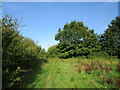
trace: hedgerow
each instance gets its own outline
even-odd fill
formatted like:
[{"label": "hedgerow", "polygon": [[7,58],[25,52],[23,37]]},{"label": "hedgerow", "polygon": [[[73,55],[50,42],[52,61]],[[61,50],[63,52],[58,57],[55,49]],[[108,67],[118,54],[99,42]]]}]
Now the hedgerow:
[{"label": "hedgerow", "polygon": [[5,15],[2,19],[2,51],[2,84],[3,88],[16,87],[18,87],[22,81],[22,79],[25,73],[25,70],[30,70],[39,64],[40,66],[43,62],[47,61],[46,53],[44,49],[40,46],[39,46],[32,40],[28,38],[24,37],[20,34],[19,27],[21,27],[19,23],[20,23],[18,19],[13,17],[12,15]]}]

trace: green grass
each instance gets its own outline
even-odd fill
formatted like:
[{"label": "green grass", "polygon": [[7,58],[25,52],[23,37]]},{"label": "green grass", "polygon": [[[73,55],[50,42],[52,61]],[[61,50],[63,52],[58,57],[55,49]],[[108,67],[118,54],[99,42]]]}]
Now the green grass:
[{"label": "green grass", "polygon": [[[31,72],[27,73],[23,82],[20,87],[29,88],[113,88],[118,86],[114,85],[115,83],[116,78],[111,81],[113,82],[109,84],[108,85],[107,80],[110,76],[112,78],[119,77],[119,75],[120,73],[116,71],[116,66],[118,62],[118,60],[100,60],[99,61],[100,64],[102,64],[102,66],[108,65],[112,67],[112,69],[111,71],[107,73],[103,70],[103,72],[98,69],[99,70],[92,70],[90,74],[86,72],[85,67],[81,65],[83,64],[81,63],[88,65],[86,64],[90,64],[93,61],[95,62],[99,60],[97,60],[89,60],[85,59],[81,60],[73,58],[69,59],[61,59],[53,58],[48,60],[48,63],[43,64],[41,68],[38,68],[33,71],[33,69]],[[100,77],[104,77],[104,82],[99,79]],[[83,69],[82,70],[81,72],[78,72],[79,67]],[[42,67],[42,71],[41,69]],[[79,61],[81,62],[78,62]]]}]

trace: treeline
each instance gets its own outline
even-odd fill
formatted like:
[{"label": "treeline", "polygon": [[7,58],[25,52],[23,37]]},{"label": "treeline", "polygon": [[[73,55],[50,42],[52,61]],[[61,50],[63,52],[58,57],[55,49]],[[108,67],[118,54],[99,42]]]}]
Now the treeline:
[{"label": "treeline", "polygon": [[46,52],[42,47],[37,45],[34,41],[28,38],[26,38],[21,35],[20,34],[19,28],[20,26],[19,22],[20,22],[17,18],[13,18],[13,16],[11,15],[5,15],[2,19],[2,51],[2,87],[5,88],[14,87],[18,87],[20,84],[24,76],[25,72],[29,71],[33,69],[39,65],[42,65],[42,63],[47,61]]},{"label": "treeline", "polygon": [[116,17],[115,20],[112,20],[108,27],[103,34],[100,35],[95,33],[93,29],[91,31],[86,25],[85,27],[83,22],[72,21],[71,23],[66,23],[61,31],[60,27],[58,31],[58,32],[55,36],[55,40],[59,41],[60,42],[56,45],[52,46],[48,49],[48,56],[51,57],[67,58],[76,57],[89,58],[100,57],[105,57],[114,56],[120,58],[120,17]]}]

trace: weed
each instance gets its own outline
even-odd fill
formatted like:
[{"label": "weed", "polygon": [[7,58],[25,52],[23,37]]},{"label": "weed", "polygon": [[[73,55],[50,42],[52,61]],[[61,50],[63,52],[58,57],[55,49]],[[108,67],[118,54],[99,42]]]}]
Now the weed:
[{"label": "weed", "polygon": [[82,66],[79,66],[77,70],[80,74],[82,71]]},{"label": "weed", "polygon": [[59,74],[61,72],[57,71],[56,74]]},{"label": "weed", "polygon": [[90,74],[92,69],[91,68],[88,64],[86,67],[86,71],[89,75]]},{"label": "weed", "polygon": [[117,65],[117,71],[120,72],[120,61]]},{"label": "weed", "polygon": [[75,89],[79,88],[77,87],[79,86],[75,85]]},{"label": "weed", "polygon": [[95,65],[95,64],[92,60],[91,64],[91,68],[94,69]]},{"label": "weed", "polygon": [[77,63],[81,63],[80,59],[79,61],[78,59]]},{"label": "weed", "polygon": [[120,77],[116,77],[115,80],[115,86],[119,88],[120,88]]},{"label": "weed", "polygon": [[104,77],[103,76],[99,76],[100,82],[102,85],[104,82]]},{"label": "weed", "polygon": [[76,64],[73,66],[78,67],[78,65]]},{"label": "weed", "polygon": [[71,81],[74,81],[74,77],[71,77]]},{"label": "weed", "polygon": [[112,84],[113,82],[113,81],[112,77],[109,77],[107,81],[108,84]]},{"label": "weed", "polygon": [[112,69],[112,67],[108,65],[107,64],[105,69],[106,73],[109,73]]},{"label": "weed", "polygon": [[103,65],[99,64],[99,67],[102,68],[102,66]]}]

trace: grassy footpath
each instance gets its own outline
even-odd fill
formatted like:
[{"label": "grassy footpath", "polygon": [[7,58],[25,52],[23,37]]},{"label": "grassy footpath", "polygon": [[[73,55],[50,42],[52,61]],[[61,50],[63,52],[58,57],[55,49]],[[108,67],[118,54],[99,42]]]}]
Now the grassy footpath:
[{"label": "grassy footpath", "polygon": [[26,76],[26,78],[21,86],[21,87],[32,88],[109,88],[107,87],[111,88],[118,87],[119,84],[120,86],[120,79],[119,74],[120,74],[117,70],[117,66],[118,62],[117,60],[88,60],[70,59],[49,59],[47,64],[46,62],[42,67],[42,70],[38,68],[34,71],[29,72]]}]

